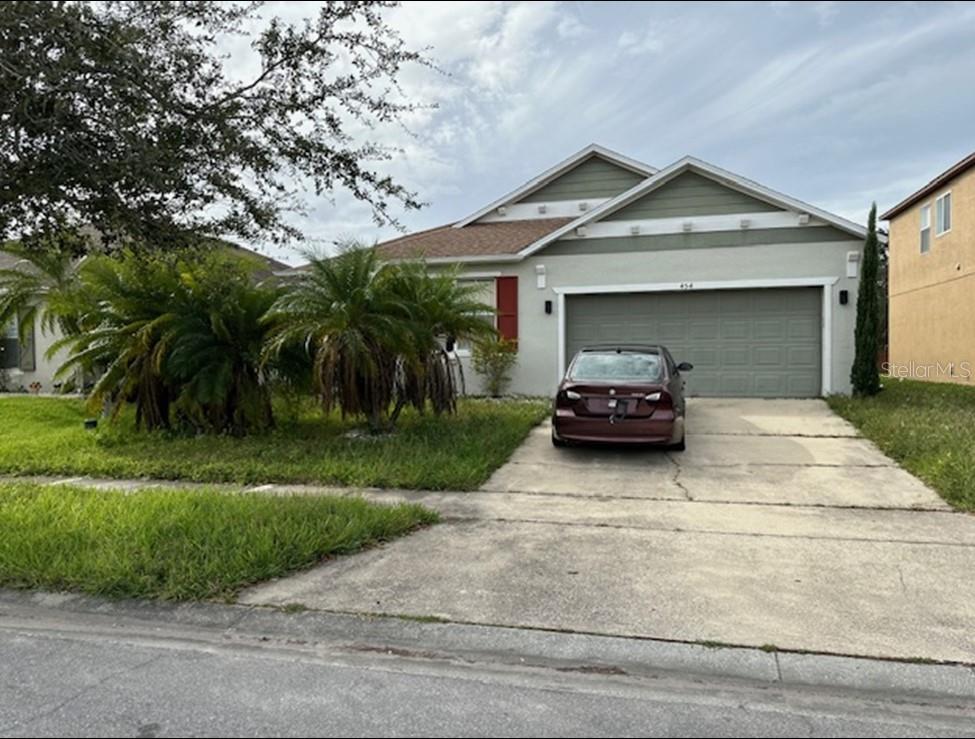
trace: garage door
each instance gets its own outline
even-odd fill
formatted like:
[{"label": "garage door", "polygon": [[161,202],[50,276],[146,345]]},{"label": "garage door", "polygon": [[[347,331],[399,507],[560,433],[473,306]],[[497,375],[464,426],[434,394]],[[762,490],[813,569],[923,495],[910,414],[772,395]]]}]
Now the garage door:
[{"label": "garage door", "polygon": [[820,395],[821,375],[821,288],[777,288],[773,289],[700,291],[671,293],[639,293],[566,296],[566,331],[567,361],[583,346],[599,343],[651,343],[667,345],[677,361],[690,361],[695,369],[686,376],[690,395],[758,397],[812,397]]}]

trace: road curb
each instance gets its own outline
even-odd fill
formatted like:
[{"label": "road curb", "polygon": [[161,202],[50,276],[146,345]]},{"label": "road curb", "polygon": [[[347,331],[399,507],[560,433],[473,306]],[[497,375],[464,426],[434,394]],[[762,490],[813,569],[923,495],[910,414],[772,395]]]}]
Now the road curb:
[{"label": "road curb", "polygon": [[135,600],[113,601],[84,595],[0,590],[0,627],[58,618],[66,631],[88,628],[119,635],[142,634],[164,639],[167,632],[197,630],[216,640],[315,646],[342,652],[387,652],[396,656],[546,668],[567,671],[655,676],[662,673],[756,681],[763,683],[975,700],[975,668],[964,664],[928,663],[849,656],[764,650],[746,646],[701,644],[649,639],[450,622],[434,622],[399,616],[306,611],[290,612],[275,608],[211,603],[178,604]]}]

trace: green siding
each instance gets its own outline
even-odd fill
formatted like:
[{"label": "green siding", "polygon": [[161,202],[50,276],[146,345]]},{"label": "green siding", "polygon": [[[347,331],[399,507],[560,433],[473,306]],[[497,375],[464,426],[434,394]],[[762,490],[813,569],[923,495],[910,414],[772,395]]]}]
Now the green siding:
[{"label": "green siding", "polygon": [[631,220],[689,216],[734,214],[738,213],[778,211],[782,209],[727,187],[696,173],[686,172],[627,206],[607,216],[604,220]]},{"label": "green siding", "polygon": [[623,168],[596,155],[593,155],[553,181],[518,201],[524,203],[569,200],[581,200],[614,197],[644,180],[644,176]]},{"label": "green siding", "polygon": [[559,240],[544,248],[544,253],[554,255],[601,254],[707,248],[750,246],[784,243],[808,243],[842,241],[855,241],[857,238],[832,227],[813,226],[805,227],[770,229],[750,229],[744,230],[613,237]]}]

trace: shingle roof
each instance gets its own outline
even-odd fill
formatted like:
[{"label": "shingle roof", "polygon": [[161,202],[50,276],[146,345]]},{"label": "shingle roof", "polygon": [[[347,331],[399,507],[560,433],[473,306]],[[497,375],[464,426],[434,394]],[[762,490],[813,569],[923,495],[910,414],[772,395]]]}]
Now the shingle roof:
[{"label": "shingle roof", "polygon": [[954,178],[975,166],[975,151],[940,174],[925,185],[891,208],[880,216],[880,220],[889,220],[908,208]]},{"label": "shingle roof", "polygon": [[379,257],[385,259],[461,257],[515,254],[541,237],[571,222],[573,218],[548,218],[550,219],[516,220],[501,222],[473,223],[458,229],[449,224],[400,237],[378,244],[376,248]]}]

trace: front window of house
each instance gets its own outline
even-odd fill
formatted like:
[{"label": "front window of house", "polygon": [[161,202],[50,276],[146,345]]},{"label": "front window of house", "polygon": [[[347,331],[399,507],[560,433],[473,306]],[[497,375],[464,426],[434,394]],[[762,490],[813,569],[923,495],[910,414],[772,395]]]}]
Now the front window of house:
[{"label": "front window of house", "polygon": [[[489,306],[493,306],[496,301],[495,293],[496,289],[494,279],[470,279],[461,281],[465,287],[474,287],[476,300]],[[472,347],[470,342],[466,340],[459,340],[456,345],[457,352],[462,355],[466,355],[470,354]],[[496,314],[493,312],[486,312],[480,316],[487,323],[493,327],[496,327]]]},{"label": "front window of house", "polygon": [[926,253],[930,250],[931,228],[931,207],[929,204],[921,207],[920,212],[920,253]]}]

